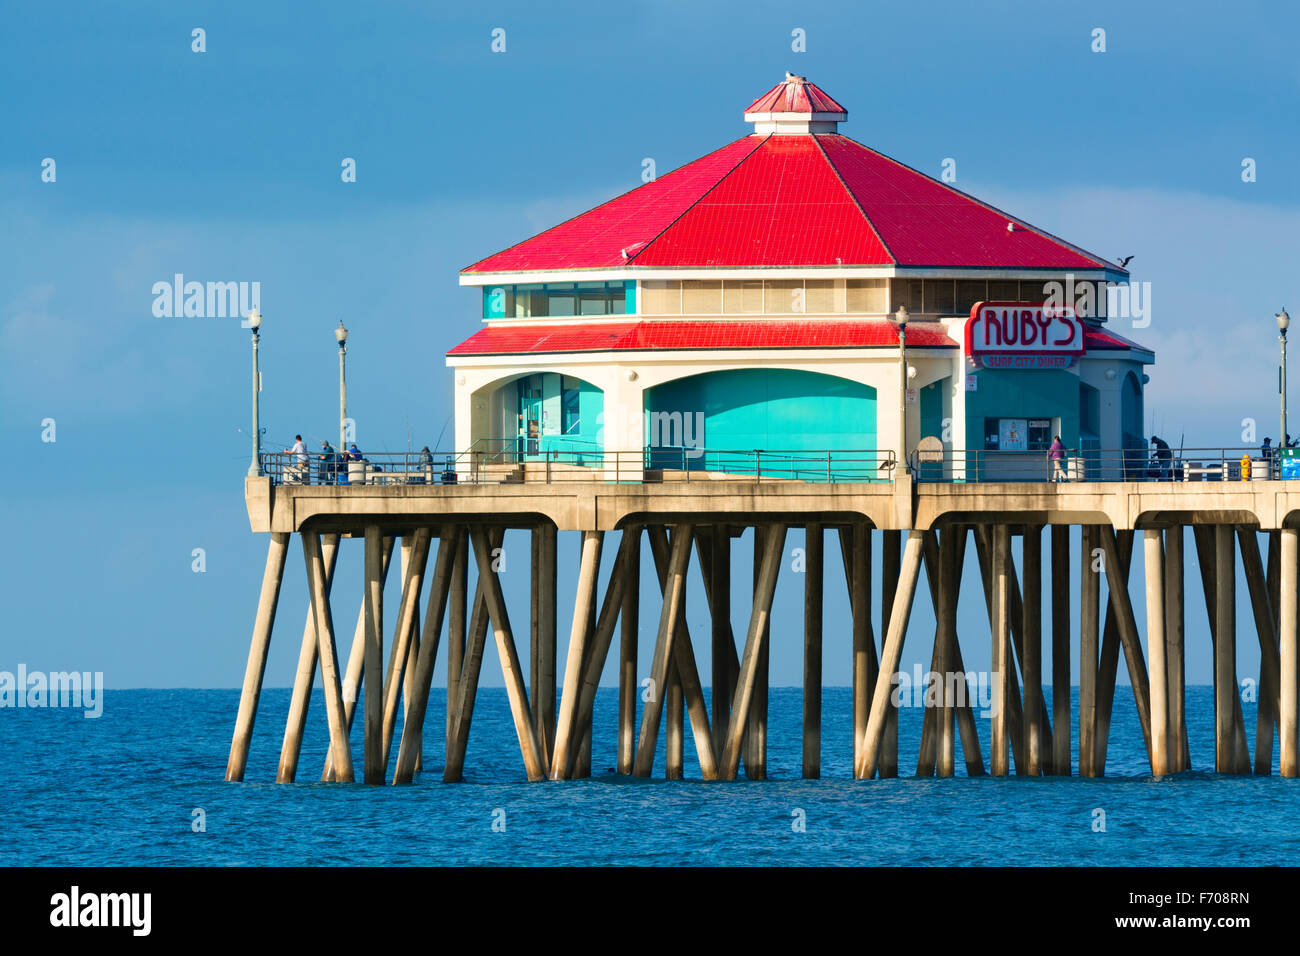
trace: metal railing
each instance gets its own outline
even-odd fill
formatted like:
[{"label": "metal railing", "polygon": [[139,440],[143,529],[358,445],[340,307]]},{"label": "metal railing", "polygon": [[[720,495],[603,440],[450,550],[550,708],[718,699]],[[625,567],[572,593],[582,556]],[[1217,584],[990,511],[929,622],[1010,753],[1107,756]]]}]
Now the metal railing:
[{"label": "metal railing", "polygon": [[794,451],[649,448],[640,451],[566,450],[550,449],[531,454],[512,440],[481,442],[464,452],[368,453],[357,459],[314,453],[299,456],[289,452],[262,453],[262,471],[276,485],[346,486],[351,485],[441,485],[580,482],[635,483],[697,482],[720,480],[827,483],[893,482],[896,462],[893,451],[798,450]]},{"label": "metal railing", "polygon": [[1053,459],[1047,450],[1021,451],[946,449],[941,453],[912,453],[908,468],[918,482],[960,483],[965,482],[1173,482],[1266,480],[1291,477],[1290,468],[1285,476],[1281,460],[1275,455],[1263,455],[1260,448],[1185,448],[1156,453],[1144,447],[1124,449],[1065,449],[1060,459]]}]

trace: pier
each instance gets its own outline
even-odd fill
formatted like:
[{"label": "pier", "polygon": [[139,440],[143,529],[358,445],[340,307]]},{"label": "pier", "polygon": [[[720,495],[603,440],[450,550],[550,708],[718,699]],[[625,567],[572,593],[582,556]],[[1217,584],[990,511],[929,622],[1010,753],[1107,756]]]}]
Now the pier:
[{"label": "pier", "polygon": [[[831,480],[785,474],[696,472],[588,460],[570,467],[464,468],[456,484],[432,484],[423,467],[391,463],[354,485],[294,483],[282,468],[245,481],[250,527],[269,541],[226,780],[243,781],[287,559],[302,551],[310,598],[277,779],[295,782],[313,682],[320,674],[331,744],[321,780],[408,783],[426,766],[457,782],[465,765],[482,661],[491,644],[501,663],[523,770],[531,781],[589,776],[595,691],[610,654],[618,654],[617,773],[648,777],[662,745],[669,779],[681,778],[687,727],[704,780],[766,777],[768,658],[772,640],[770,613],[777,599],[803,601],[803,776],[820,775],[823,607],[826,588],[847,587],[852,620],[833,623],[852,632],[853,774],[861,780],[907,773],[952,777],[959,749],[967,774],[1103,776],[1121,659],[1129,678],[1153,775],[1190,770],[1184,673],[1189,654],[1213,655],[1215,772],[1270,774],[1277,740],[1283,777],[1297,776],[1297,534],[1300,527],[1300,484],[1283,480],[921,481],[887,454],[862,453],[832,462]],[[962,647],[990,640],[996,704],[984,720],[952,680],[927,702],[918,754],[899,754],[893,686],[905,642],[928,641],[935,674],[962,674]],[[364,596],[349,645],[330,611],[334,564],[349,539],[364,547]],[[1237,601],[1248,602],[1261,652],[1253,757],[1237,684]],[[509,608],[492,556],[507,529],[531,535],[529,605]],[[447,719],[443,760],[425,759],[425,716],[438,654],[447,663]],[[753,549],[752,604],[744,633],[732,633],[732,558],[745,531]],[[964,566],[973,560],[980,569],[988,628],[959,627],[955,608]],[[697,561],[712,622],[708,634],[690,632],[685,615],[687,569]],[[557,594],[556,561],[561,532],[581,540],[576,593]],[[650,673],[637,673],[639,607],[659,612]],[[807,532],[803,580],[782,580],[788,531]],[[923,571],[937,626],[932,636],[908,630]],[[1212,647],[1187,648],[1184,623],[1200,613],[1208,620]],[[358,700],[364,701],[362,768],[357,771],[348,738]],[[566,660],[557,660],[557,605],[573,601]],[[382,590],[391,565],[401,577],[400,602],[386,617]],[[825,567],[824,541],[837,534],[844,558],[842,572]],[[1188,607],[1186,575],[1200,575],[1206,606]],[[641,593],[641,562],[653,562],[660,593]],[[1142,562],[1145,593],[1131,594],[1130,570]],[[695,656],[708,641],[713,672],[701,675]],[[602,550],[616,552],[609,576],[600,575]],[[1071,686],[1078,684],[1080,708],[1072,721]],[[1079,582],[1080,611],[1071,609],[1072,581]],[[1236,594],[1239,560],[1248,593]],[[399,705],[405,715],[400,739],[394,740]],[[876,578],[884,606],[870,606]],[[1022,538],[1019,568],[1010,544]]]}]

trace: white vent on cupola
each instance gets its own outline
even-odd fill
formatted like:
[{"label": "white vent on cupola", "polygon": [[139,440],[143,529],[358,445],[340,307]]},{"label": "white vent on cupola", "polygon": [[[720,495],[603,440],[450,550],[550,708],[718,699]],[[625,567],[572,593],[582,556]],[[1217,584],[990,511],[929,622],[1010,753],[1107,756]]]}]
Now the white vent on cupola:
[{"label": "white vent on cupola", "polygon": [[847,119],[847,111],[827,94],[804,77],[787,72],[783,81],[751,104],[744,113],[744,120],[754,124],[754,133],[761,135],[804,135],[812,133],[836,133],[838,123]]}]

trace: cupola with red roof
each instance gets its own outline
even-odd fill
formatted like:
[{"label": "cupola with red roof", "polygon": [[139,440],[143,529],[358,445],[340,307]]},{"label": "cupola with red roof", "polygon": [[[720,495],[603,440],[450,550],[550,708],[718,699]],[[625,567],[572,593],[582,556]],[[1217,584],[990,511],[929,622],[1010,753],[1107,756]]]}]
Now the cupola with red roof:
[{"label": "cupola with red roof", "polygon": [[787,73],[785,80],[754,101],[743,114],[755,132],[463,270],[463,284],[479,284],[485,274],[622,269],[773,267],[867,267],[1038,270],[1108,273],[1120,279],[1125,269],[839,133],[837,124],[847,119],[847,109],[806,78]]},{"label": "cupola with red roof", "polygon": [[847,111],[826,93],[805,78],[787,72],[784,80],[754,102],[745,110],[744,121],[753,123],[757,134],[785,134],[836,133],[838,122],[847,120]]}]

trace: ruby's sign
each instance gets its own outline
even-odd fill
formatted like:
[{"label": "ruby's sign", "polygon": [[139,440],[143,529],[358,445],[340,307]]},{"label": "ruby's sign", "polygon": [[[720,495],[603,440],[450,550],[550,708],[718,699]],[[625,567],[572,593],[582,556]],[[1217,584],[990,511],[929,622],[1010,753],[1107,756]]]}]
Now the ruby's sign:
[{"label": "ruby's sign", "polygon": [[1057,369],[1069,367],[1084,351],[1084,326],[1070,305],[1051,306],[1004,302],[980,302],[975,305],[965,326],[965,351],[973,366],[994,369]]}]

